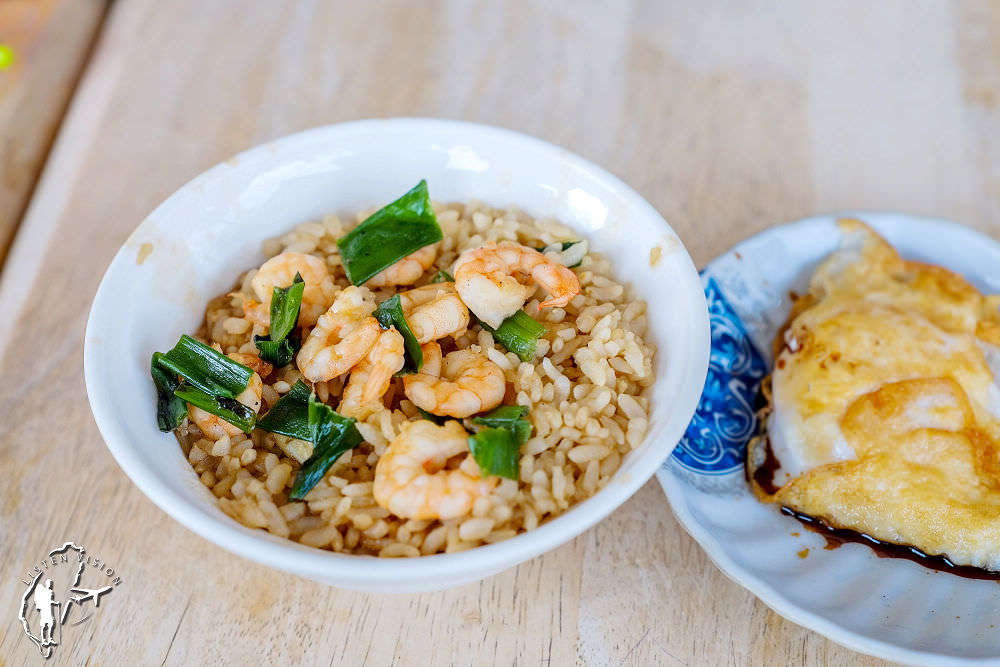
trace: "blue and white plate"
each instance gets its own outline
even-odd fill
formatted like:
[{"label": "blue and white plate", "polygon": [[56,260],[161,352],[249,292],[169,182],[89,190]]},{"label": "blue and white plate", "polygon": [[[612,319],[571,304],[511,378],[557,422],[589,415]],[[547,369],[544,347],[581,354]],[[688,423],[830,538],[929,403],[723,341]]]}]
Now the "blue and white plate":
[{"label": "blue and white plate", "polygon": [[[757,502],[744,479],[743,460],[747,442],[757,428],[758,387],[771,366],[771,342],[790,311],[792,293],[803,293],[816,266],[838,246],[837,216],[823,216],[772,228],[743,242],[709,264],[702,274],[711,319],[712,353],[704,394],[687,432],[658,475],[676,517],[723,571],[784,617],[861,652],[913,664],[1000,664],[1000,583],[993,581],[972,580],[928,569],[904,559],[880,558],[864,545],[851,544],[827,551],[825,540],[773,506]],[[956,223],[893,213],[846,213],[865,221],[897,248],[904,257],[942,265],[960,273],[984,292],[1000,293],[1000,243]]]}]

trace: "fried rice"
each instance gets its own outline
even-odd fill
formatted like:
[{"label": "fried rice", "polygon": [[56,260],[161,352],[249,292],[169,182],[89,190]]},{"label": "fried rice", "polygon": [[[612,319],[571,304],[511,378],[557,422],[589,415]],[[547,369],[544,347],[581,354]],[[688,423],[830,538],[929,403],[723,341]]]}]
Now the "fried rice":
[{"label": "fried rice", "polygon": [[[539,308],[541,290],[526,303],[523,310],[547,326],[533,362],[523,362],[475,323],[465,332],[439,341],[445,350],[466,349],[481,352],[502,369],[508,386],[504,402],[527,406],[534,431],[520,451],[518,480],[502,479],[489,495],[477,499],[468,515],[448,520],[418,520],[396,517],[376,502],[372,490],[376,464],[405,423],[422,417],[403,393],[401,380],[394,378],[379,410],[356,424],[365,442],[342,455],[301,501],[288,497],[297,471],[312,452],[312,443],[260,430],[211,441],[188,419],[175,432],[190,463],[225,513],[244,525],[325,550],[388,557],[406,557],[455,552],[503,540],[537,527],[599,491],[610,481],[627,454],[642,443],[649,424],[649,399],[643,395],[653,381],[654,348],[646,339],[646,302],[636,299],[628,286],[615,280],[609,262],[591,251],[574,270],[583,289],[563,308]],[[462,251],[491,242],[512,241],[535,247],[578,238],[574,231],[552,219],[536,219],[514,209],[499,210],[475,203],[433,205],[444,236],[436,262],[416,284],[425,284],[438,270],[448,270]],[[242,274],[232,291],[210,301],[197,337],[224,353],[257,354],[253,336],[264,332],[244,316],[243,302],[253,294],[251,284],[256,268]],[[308,253],[325,261],[339,288],[349,286],[336,241],[367,217],[363,212],[351,224],[334,215],[302,224],[282,237],[264,242],[263,251],[269,257],[285,252]],[[261,415],[303,377],[293,362],[263,378]],[[346,376],[312,384],[318,400],[337,406]],[[372,289],[378,302],[408,287]]]}]

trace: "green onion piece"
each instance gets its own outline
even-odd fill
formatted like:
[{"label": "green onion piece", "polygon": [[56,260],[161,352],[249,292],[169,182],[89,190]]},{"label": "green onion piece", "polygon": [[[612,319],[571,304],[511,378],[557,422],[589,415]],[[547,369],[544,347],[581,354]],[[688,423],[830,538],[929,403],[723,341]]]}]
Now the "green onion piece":
[{"label": "green onion piece", "polygon": [[176,376],[164,370],[158,363],[163,354],[159,352],[153,352],[150,369],[152,378],[157,390],[157,416],[158,426],[161,431],[168,432],[180,426],[187,414],[187,408],[183,401],[174,395],[174,391],[180,385]]},{"label": "green onion piece", "polygon": [[533,361],[537,346],[537,340],[545,333],[545,327],[522,310],[504,320],[497,329],[493,329],[481,321],[480,326],[492,333],[495,339],[505,346],[507,350],[513,352],[523,361]]},{"label": "green onion piece", "polygon": [[323,477],[333,463],[345,452],[355,447],[362,442],[363,438],[355,426],[356,420],[341,416],[325,404],[316,400],[314,395],[310,395],[308,402],[308,420],[311,432],[311,439],[314,444],[313,454],[302,466],[299,470],[289,497],[294,500],[301,500]]},{"label": "green onion piece", "polygon": [[518,476],[518,464],[520,445],[509,430],[502,428],[484,428],[468,438],[469,448],[475,460],[485,475],[493,475],[516,480]]},{"label": "green onion piece", "polygon": [[311,440],[311,434],[308,418],[308,406],[311,389],[300,379],[285,395],[281,397],[257,423],[257,428],[266,431],[276,433],[303,440]]},{"label": "green onion piece", "polygon": [[245,390],[254,372],[249,368],[236,362],[219,352],[187,335],[182,335],[176,347],[158,357],[158,365],[164,369],[181,376],[191,385],[210,395],[233,399]]},{"label": "green onion piece", "polygon": [[502,428],[510,431],[516,442],[519,446],[524,444],[529,439],[533,427],[530,421],[524,418],[529,413],[529,408],[525,406],[515,405],[501,406],[483,415],[473,419],[474,423],[493,428]]},{"label": "green onion piece", "polygon": [[270,310],[270,320],[269,333],[270,339],[275,341],[285,338],[290,333],[297,323],[300,308],[305,285],[300,273],[296,273],[292,284],[286,288],[273,287]]},{"label": "green onion piece", "polygon": [[443,238],[442,231],[438,224],[429,198],[426,181],[422,179],[417,185],[397,200],[377,211],[337,242],[348,279],[355,285],[363,284],[381,271],[414,252]]},{"label": "green onion piece", "polygon": [[448,421],[448,417],[436,415],[418,407],[417,409],[422,418],[426,420],[431,421],[437,425],[441,425]]},{"label": "green onion piece", "polygon": [[445,270],[441,270],[432,277],[430,283],[434,284],[444,282],[454,282],[454,277]]},{"label": "green onion piece", "polygon": [[259,358],[272,364],[276,367],[281,367],[289,364],[302,343],[296,333],[290,336],[279,341],[271,341],[267,336],[254,336],[254,341],[257,347]]},{"label": "green onion piece", "polygon": [[298,319],[305,284],[300,274],[296,273],[293,283],[287,288],[274,287],[272,291],[269,332],[268,336],[254,336],[254,341],[257,347],[260,358],[279,367],[289,364],[301,344],[299,337],[292,333]]},{"label": "green onion piece", "polygon": [[196,407],[215,415],[236,426],[244,432],[249,434],[255,427],[256,415],[253,410],[232,398],[211,395],[192,385],[182,383],[173,393],[176,397]]},{"label": "green onion piece", "polygon": [[405,319],[402,308],[400,296],[397,294],[379,304],[374,314],[375,317],[384,330],[394,326],[403,337],[406,354],[403,367],[396,375],[402,375],[418,372],[423,365],[423,357],[420,345]]}]

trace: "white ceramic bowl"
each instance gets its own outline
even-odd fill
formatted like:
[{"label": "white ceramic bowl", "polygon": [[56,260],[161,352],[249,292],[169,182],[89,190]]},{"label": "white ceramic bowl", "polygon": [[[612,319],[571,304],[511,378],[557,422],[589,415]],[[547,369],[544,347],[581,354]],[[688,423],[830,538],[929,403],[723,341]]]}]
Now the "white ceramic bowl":
[{"label": "white ceramic bowl", "polygon": [[[256,147],[202,174],[176,192],[143,221],[114,258],[96,294],[88,322],[85,345],[85,375],[90,402],[100,431],[121,468],[155,504],[195,533],[239,555],[261,563],[344,588],[397,592],[440,589],[484,578],[551,549],[576,536],[613,511],[649,479],[677,443],[696,407],[706,373],[709,345],[706,305],[696,270],[673,230],[645,200],[615,177],[561,148],[506,130],[458,122],[414,119],[366,120],[314,129]],[[159,433],[155,420],[155,394],[148,368],[152,351],[169,349],[182,333],[196,330],[210,298],[230,288],[239,273],[262,262],[261,242],[330,211],[349,214],[390,201],[426,177],[433,199],[446,202],[478,199],[497,206],[514,205],[531,214],[557,218],[591,240],[592,248],[611,258],[617,276],[630,282],[649,305],[650,334],[658,349],[650,431],[644,443],[627,457],[611,482],[593,497],[533,531],[496,544],[459,553],[407,559],[387,559],[330,553],[246,528],[222,513],[183,455],[172,434]],[[653,269],[649,265],[650,249],[661,245],[662,259]]]}]

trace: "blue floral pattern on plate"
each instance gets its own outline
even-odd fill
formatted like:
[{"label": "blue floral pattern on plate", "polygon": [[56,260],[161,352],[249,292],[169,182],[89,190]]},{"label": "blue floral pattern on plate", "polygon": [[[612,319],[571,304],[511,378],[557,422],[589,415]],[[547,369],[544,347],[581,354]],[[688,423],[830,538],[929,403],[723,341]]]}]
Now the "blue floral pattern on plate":
[{"label": "blue floral pattern on plate", "polygon": [[743,468],[747,443],[757,431],[756,406],[761,380],[767,375],[768,369],[763,357],[751,341],[741,321],[727,301],[715,281],[710,277],[706,279],[705,292],[710,317],[711,337],[711,354],[708,372],[702,396],[692,421],[671,456],[672,461],[688,471],[701,475],[727,475]]}]

